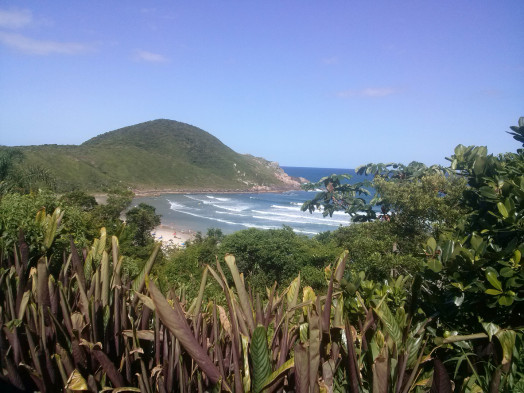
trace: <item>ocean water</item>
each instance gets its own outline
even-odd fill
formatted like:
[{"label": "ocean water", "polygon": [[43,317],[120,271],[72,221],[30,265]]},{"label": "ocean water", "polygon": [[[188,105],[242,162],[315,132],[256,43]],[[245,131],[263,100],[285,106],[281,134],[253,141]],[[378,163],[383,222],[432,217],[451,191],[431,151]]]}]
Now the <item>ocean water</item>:
[{"label": "ocean water", "polygon": [[[134,198],[133,204],[146,203],[155,207],[157,214],[162,215],[162,223],[166,225],[172,225],[180,229],[199,231],[206,234],[208,228],[219,228],[226,234],[248,228],[271,229],[281,228],[285,225],[292,227],[295,232],[310,236],[329,230],[333,230],[351,223],[350,216],[341,212],[337,212],[331,217],[324,217],[318,212],[310,213],[301,211],[301,207],[304,202],[313,198],[317,192],[295,191],[280,193],[217,193],[195,194],[167,194],[159,196]],[[282,167],[291,176],[304,177],[311,181],[317,181],[326,175],[347,173],[354,176],[354,169],[321,168]],[[363,180],[362,176],[356,176],[351,179],[351,183]]]}]

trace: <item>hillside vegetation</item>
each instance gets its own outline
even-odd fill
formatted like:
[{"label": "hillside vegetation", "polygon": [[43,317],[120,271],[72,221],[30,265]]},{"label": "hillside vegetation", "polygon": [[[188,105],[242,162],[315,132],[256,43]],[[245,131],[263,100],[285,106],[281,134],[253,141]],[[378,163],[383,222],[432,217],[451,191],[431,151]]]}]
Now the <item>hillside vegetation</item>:
[{"label": "hillside vegetation", "polygon": [[23,153],[20,164],[22,168],[39,168],[47,173],[58,191],[81,189],[89,191],[100,191],[116,185],[131,187],[139,191],[148,190],[170,191],[183,190],[233,190],[286,189],[298,187],[298,183],[291,181],[276,164],[254,156],[238,154],[207,132],[193,126],[176,121],[161,119],[138,124],[102,134],[87,141],[80,145],[49,145],[16,147]]}]

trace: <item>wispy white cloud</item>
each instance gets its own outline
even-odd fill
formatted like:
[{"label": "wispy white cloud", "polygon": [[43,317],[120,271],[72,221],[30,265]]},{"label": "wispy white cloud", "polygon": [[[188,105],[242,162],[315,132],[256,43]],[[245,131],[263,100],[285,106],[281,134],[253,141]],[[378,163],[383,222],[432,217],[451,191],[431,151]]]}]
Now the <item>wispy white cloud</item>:
[{"label": "wispy white cloud", "polygon": [[398,89],[386,87],[379,88],[369,87],[370,88],[358,89],[351,89],[343,91],[338,92],[337,95],[340,98],[360,97],[364,97],[377,98],[384,97],[395,94],[401,91]]},{"label": "wispy white cloud", "polygon": [[21,34],[13,33],[0,32],[0,43],[25,53],[37,55],[62,54],[66,54],[70,55],[87,53],[93,50],[92,46],[88,44],[72,42],[62,42],[47,40],[34,39]]},{"label": "wispy white cloud", "polygon": [[33,22],[32,14],[30,10],[5,10],[0,9],[0,27],[10,29],[17,29],[25,27],[29,25]]},{"label": "wispy white cloud", "polygon": [[168,60],[166,57],[160,54],[155,53],[147,51],[139,50],[135,52],[135,58],[140,61],[143,61],[157,63],[167,62]]}]

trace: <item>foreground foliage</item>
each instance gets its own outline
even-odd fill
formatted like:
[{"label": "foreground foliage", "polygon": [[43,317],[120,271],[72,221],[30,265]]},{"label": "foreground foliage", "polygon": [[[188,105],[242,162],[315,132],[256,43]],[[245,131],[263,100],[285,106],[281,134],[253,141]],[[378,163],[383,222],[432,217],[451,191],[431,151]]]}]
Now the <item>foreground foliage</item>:
[{"label": "foreground foliage", "polygon": [[[384,285],[362,280],[351,287],[352,276],[344,276],[347,252],[328,271],[329,283],[326,295],[322,296],[306,285],[301,292],[301,276],[297,276],[288,287],[280,291],[274,286],[264,295],[246,288],[233,256],[226,255],[225,260],[231,280],[227,279],[220,263],[205,266],[198,295],[191,303],[171,290],[166,299],[149,276],[159,249],[158,245],[140,273],[132,281],[122,275],[122,262],[117,237],[109,240],[104,229],[88,251],[81,258],[72,242],[72,253],[63,259],[63,264],[56,278],[49,273],[50,262],[56,256],[46,253],[55,238],[59,217],[56,213],[41,218],[46,227],[40,258],[29,257],[28,245],[21,235],[15,256],[3,258],[0,273],[0,316],[3,329],[0,335],[2,376],[19,389],[53,391],[60,385],[66,391],[86,390],[95,392],[102,390],[154,392],[220,390],[240,392],[270,390],[375,392],[450,391],[451,382],[441,360],[434,354],[455,342],[468,346],[468,339],[488,339],[502,350],[500,376],[507,386],[515,387],[519,373],[514,370],[513,351],[522,347],[521,334],[492,324],[486,325],[486,332],[468,337],[453,336],[435,339],[430,320],[418,311],[420,280],[400,277],[393,283]],[[203,301],[208,280],[214,280],[223,292],[225,302]],[[466,356],[470,364],[475,362]]]},{"label": "foreground foliage", "polygon": [[[59,198],[49,193],[6,193],[0,201],[0,367],[0,381],[25,391],[133,391],[148,392],[197,391],[398,392],[524,392],[523,298],[524,284],[522,257],[524,250],[524,149],[498,156],[488,155],[486,148],[457,146],[447,168],[409,164],[367,165],[359,170],[375,174],[374,183],[346,186],[337,176],[321,180],[327,189],[303,207],[312,209],[324,205],[326,215],[339,208],[367,222],[310,239],[295,235],[289,228],[273,231],[246,230],[225,237],[217,229],[198,239],[186,251],[174,253],[171,265],[163,265],[154,272],[155,260],[163,262],[159,244],[154,244],[147,231],[159,219],[151,208],[143,205],[129,211],[127,228],[118,217],[129,202],[127,193],[114,193],[106,206],[98,206],[92,198],[76,191]],[[524,141],[524,118],[511,131],[516,140]],[[378,191],[371,201],[360,196],[370,184]],[[90,231],[99,223],[109,224],[95,235]]]}]

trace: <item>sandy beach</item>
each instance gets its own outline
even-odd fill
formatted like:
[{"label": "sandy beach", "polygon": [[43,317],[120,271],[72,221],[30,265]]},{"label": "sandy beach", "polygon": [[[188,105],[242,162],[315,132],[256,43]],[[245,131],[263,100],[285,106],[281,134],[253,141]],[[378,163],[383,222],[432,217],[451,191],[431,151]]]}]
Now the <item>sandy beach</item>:
[{"label": "sandy beach", "polygon": [[154,229],[151,233],[156,241],[161,241],[164,246],[169,246],[184,247],[186,242],[193,239],[195,235],[195,231],[178,229],[172,226],[162,224]]}]

